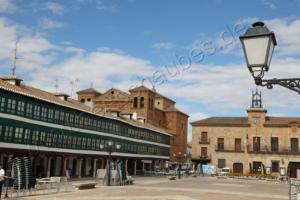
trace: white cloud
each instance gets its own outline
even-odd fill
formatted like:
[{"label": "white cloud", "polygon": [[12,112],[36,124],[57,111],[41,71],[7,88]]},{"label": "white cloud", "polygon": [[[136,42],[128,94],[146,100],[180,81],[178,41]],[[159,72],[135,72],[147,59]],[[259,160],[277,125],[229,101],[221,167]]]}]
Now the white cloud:
[{"label": "white cloud", "polygon": [[64,7],[60,4],[53,2],[47,2],[43,4],[42,7],[43,10],[47,10],[53,13],[54,14],[59,15],[63,14],[64,10]]},{"label": "white cloud", "polygon": [[12,0],[0,0],[0,13],[14,13],[17,9],[16,5],[14,4]]},{"label": "white cloud", "polygon": [[168,42],[158,42],[160,43],[155,43],[153,46],[153,48],[160,49],[172,49],[176,47],[176,45],[172,43]]},{"label": "white cloud", "polygon": [[96,3],[96,9],[101,10],[109,10],[114,11],[118,9],[120,7],[116,4],[106,4],[102,1],[101,0],[97,0]]},{"label": "white cloud", "polygon": [[59,28],[63,26],[63,23],[62,23],[58,21],[53,20],[48,18],[44,18],[40,20],[39,24],[42,29],[52,29]]},{"label": "white cloud", "polygon": [[265,23],[268,27],[269,29],[275,33],[278,44],[278,45],[275,51],[278,51],[280,55],[285,55],[283,56],[290,55],[299,55],[300,53],[300,36],[299,38],[300,32],[300,18],[285,18],[281,19],[277,18],[276,19],[266,20]]},{"label": "white cloud", "polygon": [[273,1],[269,0],[261,0],[261,3],[266,6],[267,6],[272,9],[276,9],[277,7],[274,3]]},{"label": "white cloud", "polygon": [[[21,35],[19,43],[19,52],[22,59],[18,61],[18,72],[28,73],[31,79],[28,83],[45,89],[54,91],[54,81],[57,77],[60,81],[60,88],[66,92],[70,93],[69,81],[77,79],[81,80],[77,85],[78,90],[89,86],[93,80],[95,87],[103,91],[111,87],[117,87],[124,90],[128,90],[133,85],[139,84],[137,76],[148,78],[153,78],[154,73],[165,68],[153,66],[149,61],[128,55],[120,50],[116,49],[111,49],[103,47],[93,51],[88,52],[72,45],[70,42],[68,46],[52,44],[46,37],[25,32]],[[251,90],[255,88],[253,81],[244,63],[240,64],[215,65],[193,64],[189,69],[183,70],[177,75],[172,77],[165,70],[164,73],[168,80],[165,84],[156,85],[156,89],[167,96],[180,98],[195,105],[205,106],[207,109],[220,112],[235,109],[245,109],[250,103],[250,98]],[[276,108],[299,107],[299,95],[279,86],[275,86],[271,92],[264,88],[263,89],[264,104]],[[12,59],[13,55],[13,50],[17,36],[18,30],[20,26],[12,23],[3,18],[0,18],[0,37],[4,39],[0,44],[0,61],[7,61]],[[297,74],[300,74],[300,59],[292,58],[278,59],[275,57],[272,62],[271,71],[267,73],[267,77],[293,77]],[[198,113],[201,109],[198,110],[186,108],[186,112],[191,113]],[[289,31],[289,37],[297,39],[293,34],[298,34],[297,31]],[[62,60],[58,59],[60,54],[64,57]],[[168,70],[174,71],[174,65],[173,68]]]}]

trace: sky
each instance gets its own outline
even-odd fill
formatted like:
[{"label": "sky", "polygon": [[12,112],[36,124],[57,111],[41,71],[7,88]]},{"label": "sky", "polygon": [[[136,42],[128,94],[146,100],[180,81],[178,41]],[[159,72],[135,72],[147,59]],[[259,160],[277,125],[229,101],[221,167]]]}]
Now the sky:
[{"label": "sky", "polygon": [[[53,92],[66,92],[76,99],[76,91],[92,86],[102,92],[114,87],[126,91],[143,83],[150,88],[154,87],[158,92],[175,100],[178,108],[190,115],[189,122],[212,116],[245,116],[251,101],[251,93],[257,88],[247,68],[238,37],[257,20],[263,21],[276,36],[277,42],[270,69],[265,78],[296,78],[300,76],[300,0],[254,0],[250,1],[224,0],[155,0],[151,1],[141,0],[70,0],[66,1],[34,0],[0,0],[0,75],[8,75],[12,73],[15,46],[17,46],[16,74],[24,79],[24,83]],[[299,116],[299,94],[276,85],[272,90],[258,87],[262,93],[264,107],[268,109],[268,114],[275,116]],[[189,140],[191,135],[191,127],[189,127]]]}]

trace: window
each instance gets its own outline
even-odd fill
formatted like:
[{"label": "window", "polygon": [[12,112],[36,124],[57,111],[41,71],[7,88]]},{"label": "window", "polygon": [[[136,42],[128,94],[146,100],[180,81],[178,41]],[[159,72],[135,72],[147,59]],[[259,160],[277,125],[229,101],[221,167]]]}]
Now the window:
[{"label": "window", "polygon": [[271,137],[271,151],[274,152],[278,152],[278,145],[279,141],[278,143],[278,137]]},{"label": "window", "polygon": [[58,136],[57,134],[54,134],[51,132],[50,134],[52,135],[53,134],[52,141],[52,146],[56,147],[57,146],[57,142]]},{"label": "window", "polygon": [[40,115],[40,106],[35,105],[34,108],[34,118],[39,119]]},{"label": "window", "polygon": [[8,99],[7,108],[7,112],[14,113],[15,113],[16,105],[16,100],[10,99]]},{"label": "window", "polygon": [[140,100],[140,108],[144,108],[144,97],[141,97]]},{"label": "window", "polygon": [[77,141],[77,137],[75,135],[73,138],[72,144],[72,148],[75,149],[76,147]]},{"label": "window", "polygon": [[47,108],[43,107],[42,108],[41,119],[45,121],[46,119],[47,121]]},{"label": "window", "polygon": [[0,111],[2,111],[3,112],[5,108],[5,97],[0,97]]},{"label": "window", "polygon": [[51,138],[52,134],[51,133],[47,133],[46,139],[47,137],[46,142],[46,146],[51,146],[52,142],[52,136]]},{"label": "window", "polygon": [[25,103],[21,101],[19,101],[17,107],[17,114],[22,115],[24,114],[25,107]]},{"label": "window", "polygon": [[51,122],[53,118],[53,111],[54,110],[50,109],[48,111],[48,118]]},{"label": "window", "polygon": [[27,104],[26,109],[26,116],[28,117],[32,117],[32,112],[33,114],[32,108],[33,108],[32,104]]},{"label": "window", "polygon": [[224,150],[224,138],[218,138],[217,141],[217,150]]},{"label": "window", "polygon": [[59,111],[57,110],[55,110],[54,116],[54,120],[57,121],[59,120]]},{"label": "window", "polygon": [[299,145],[298,138],[291,138],[291,152],[298,152],[299,150]]},{"label": "window", "polygon": [[64,121],[64,112],[60,112],[60,122],[63,123]]},{"label": "window", "polygon": [[14,141],[18,143],[21,143],[22,142],[23,132],[23,128],[16,128],[15,130],[15,134]]},{"label": "window", "polygon": [[237,151],[237,152],[242,150],[241,142],[242,144],[241,139],[242,138],[235,138],[235,151]]},{"label": "window", "polygon": [[33,144],[37,145],[39,140],[39,131],[34,130],[32,134],[32,141],[31,139],[32,143]]},{"label": "window", "polygon": [[277,173],[279,172],[279,161],[272,161],[272,165],[271,169],[274,174],[274,172]]},{"label": "window", "polygon": [[259,152],[260,150],[260,137],[253,137],[253,151],[255,151]]},{"label": "window", "polygon": [[24,143],[25,144],[29,144],[30,138],[30,129],[25,129],[24,136],[23,144]]},{"label": "window", "polygon": [[10,142],[11,141],[12,141],[13,132],[14,128],[9,126],[6,126],[4,136],[4,141]]},{"label": "window", "polygon": [[200,141],[203,142],[207,142],[208,140],[207,136],[207,132],[201,132],[201,137]]},{"label": "window", "polygon": [[206,157],[207,155],[207,147],[201,147],[201,156],[202,156]]},{"label": "window", "polygon": [[224,159],[218,159],[218,168],[224,168],[226,165],[226,160]]},{"label": "window", "polygon": [[65,122],[68,123],[69,123],[69,113],[65,113]]}]

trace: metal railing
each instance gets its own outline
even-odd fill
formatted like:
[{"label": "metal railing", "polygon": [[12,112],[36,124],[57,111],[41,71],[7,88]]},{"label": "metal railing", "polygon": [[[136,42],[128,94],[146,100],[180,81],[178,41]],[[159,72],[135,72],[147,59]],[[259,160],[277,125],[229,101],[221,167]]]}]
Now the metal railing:
[{"label": "metal railing", "polygon": [[254,148],[256,147],[250,145],[247,149],[249,153],[254,153],[271,154],[292,154],[290,155],[300,154],[300,149],[293,149],[290,147],[277,147],[279,148],[273,147],[273,148],[269,145],[262,145],[258,148]]},{"label": "metal railing", "polygon": [[210,144],[210,138],[199,138],[199,144]]},{"label": "metal railing", "polygon": [[219,145],[215,145],[215,151],[218,152],[233,152],[240,153],[245,152],[245,148],[242,146],[236,146],[232,145],[234,146]]}]

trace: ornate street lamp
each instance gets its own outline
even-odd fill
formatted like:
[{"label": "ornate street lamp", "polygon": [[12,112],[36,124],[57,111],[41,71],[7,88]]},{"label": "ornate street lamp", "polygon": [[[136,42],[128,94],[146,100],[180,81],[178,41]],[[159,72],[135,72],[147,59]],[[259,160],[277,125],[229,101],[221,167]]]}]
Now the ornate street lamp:
[{"label": "ornate street lamp", "polygon": [[112,185],[110,184],[111,174],[111,156],[112,152],[114,152],[120,149],[121,149],[121,145],[120,144],[116,144],[112,141],[108,141],[104,144],[100,144],[100,149],[105,151],[108,152],[109,157],[108,158],[108,172],[107,179],[108,177],[107,186],[108,186]]},{"label": "ornate street lamp", "polygon": [[[182,158],[187,156],[185,155],[187,154],[183,154],[183,157],[181,152],[178,152],[178,159],[179,163],[178,168],[178,179],[181,179],[181,174],[182,162]],[[173,155],[173,157],[176,157],[177,156],[175,152]]]},{"label": "ornate street lamp", "polygon": [[252,27],[247,29],[244,35],[240,36],[240,38],[242,45],[246,61],[248,68],[254,79],[256,85],[265,86],[269,89],[272,89],[274,84],[280,85],[287,88],[300,93],[300,78],[284,79],[275,79],[277,78],[267,80],[263,79],[264,75],[269,69],[274,49],[277,44],[275,34],[268,29],[263,22],[255,22]]}]

